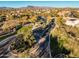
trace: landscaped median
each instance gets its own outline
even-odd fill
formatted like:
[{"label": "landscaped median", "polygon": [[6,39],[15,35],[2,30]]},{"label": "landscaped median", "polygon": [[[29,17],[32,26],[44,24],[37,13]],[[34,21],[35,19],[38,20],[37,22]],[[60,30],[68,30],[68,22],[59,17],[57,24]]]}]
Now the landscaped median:
[{"label": "landscaped median", "polygon": [[8,37],[13,35],[16,34],[16,30],[15,32],[11,32],[7,34],[3,35],[0,36],[0,41],[7,38]]},{"label": "landscaped median", "polygon": [[0,35],[0,41],[7,38],[7,37],[17,34],[17,30],[18,30],[23,26],[21,25],[17,25],[12,31],[5,33],[2,35]]}]

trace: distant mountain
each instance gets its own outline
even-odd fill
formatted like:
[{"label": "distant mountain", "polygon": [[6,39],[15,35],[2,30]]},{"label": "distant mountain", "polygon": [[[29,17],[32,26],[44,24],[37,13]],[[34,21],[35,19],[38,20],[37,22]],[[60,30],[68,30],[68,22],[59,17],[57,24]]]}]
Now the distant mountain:
[{"label": "distant mountain", "polygon": [[27,6],[27,8],[32,8],[36,6],[29,6],[31,5]]},{"label": "distant mountain", "polygon": [[7,7],[0,7],[0,9],[13,9],[15,8]]},{"label": "distant mountain", "polygon": [[29,5],[26,7],[20,7],[23,8],[52,8],[52,7],[40,6],[33,6]]}]

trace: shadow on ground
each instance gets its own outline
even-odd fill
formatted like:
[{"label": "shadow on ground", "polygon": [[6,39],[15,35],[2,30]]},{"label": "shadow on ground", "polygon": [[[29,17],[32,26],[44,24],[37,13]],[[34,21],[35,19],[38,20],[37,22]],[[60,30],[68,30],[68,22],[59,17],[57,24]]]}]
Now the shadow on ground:
[{"label": "shadow on ground", "polygon": [[51,47],[51,53],[52,57],[57,58],[65,58],[66,57],[67,58],[69,53],[71,52],[69,51],[64,47],[62,47],[64,46],[60,47],[57,36],[53,37],[52,38],[52,34],[50,37],[51,41],[50,45]]}]

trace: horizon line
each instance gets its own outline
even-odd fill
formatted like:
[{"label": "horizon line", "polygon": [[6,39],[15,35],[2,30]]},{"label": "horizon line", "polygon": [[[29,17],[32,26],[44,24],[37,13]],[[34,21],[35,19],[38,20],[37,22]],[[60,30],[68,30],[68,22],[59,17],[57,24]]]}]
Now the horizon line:
[{"label": "horizon line", "polygon": [[[58,7],[60,6],[56,7],[54,7],[50,6],[52,7],[46,6],[31,6],[33,7],[44,8],[42,7],[47,8],[79,8],[79,7],[60,7],[62,6]],[[0,6],[0,8],[26,8],[32,5],[27,5],[29,6],[19,7],[14,7],[4,6]]]}]

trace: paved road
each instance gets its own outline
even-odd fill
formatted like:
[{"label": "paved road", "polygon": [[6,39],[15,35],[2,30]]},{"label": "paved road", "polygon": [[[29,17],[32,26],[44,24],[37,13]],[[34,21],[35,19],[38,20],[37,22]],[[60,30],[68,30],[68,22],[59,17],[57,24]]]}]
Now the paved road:
[{"label": "paved road", "polygon": [[33,46],[29,53],[30,53],[31,58],[32,57],[35,57],[46,58],[44,57],[48,58],[49,57],[50,58],[51,57],[50,44],[50,34],[51,28],[52,30],[55,26],[55,23],[54,22],[50,22],[44,29],[42,28],[41,27],[34,30],[33,29],[33,34],[37,41],[37,44]]},{"label": "paved road", "polygon": [[[3,57],[10,57],[9,53],[10,55],[11,49],[10,51],[10,46],[12,42],[16,41],[16,39],[17,35],[13,35],[9,37],[8,37],[5,39],[1,41],[0,42],[0,55],[1,59]],[[29,24],[25,24],[24,26],[27,26],[31,24],[30,22]],[[12,57],[16,57],[12,55],[11,55]]]},{"label": "paved road", "polygon": [[0,47],[2,47],[6,45],[6,44],[11,42],[15,40],[14,38],[16,38],[16,35],[12,35],[14,36],[11,36],[5,39],[0,42]]},{"label": "paved road", "polygon": [[14,36],[11,36],[5,39],[0,42],[0,57],[5,57],[5,55],[11,51],[10,48],[11,42],[15,41],[16,39],[16,35],[12,35]]},{"label": "paved road", "polygon": [[[51,57],[51,51],[50,51],[50,35],[49,35],[49,32],[50,32],[51,28],[53,29],[55,25],[54,22],[51,22],[46,26],[47,27],[41,30],[41,28],[34,30],[33,33],[35,38],[36,38],[37,41],[37,44],[35,45],[36,47],[34,47],[35,49],[34,51],[35,51],[35,53],[39,52],[39,54],[35,54],[38,55],[37,57]],[[3,55],[7,54],[8,52],[10,52],[10,45],[11,45],[11,42],[15,41],[16,40],[16,35],[11,36],[1,41],[0,43],[0,57],[7,57]],[[36,52],[36,50],[40,50]],[[8,56],[10,56],[9,54]],[[24,25],[27,26],[27,25]],[[33,48],[32,48],[33,51]],[[47,54],[47,56],[46,55]],[[40,30],[39,29],[40,29]],[[39,43],[38,43],[39,42]],[[39,51],[40,51],[40,52]]]}]

